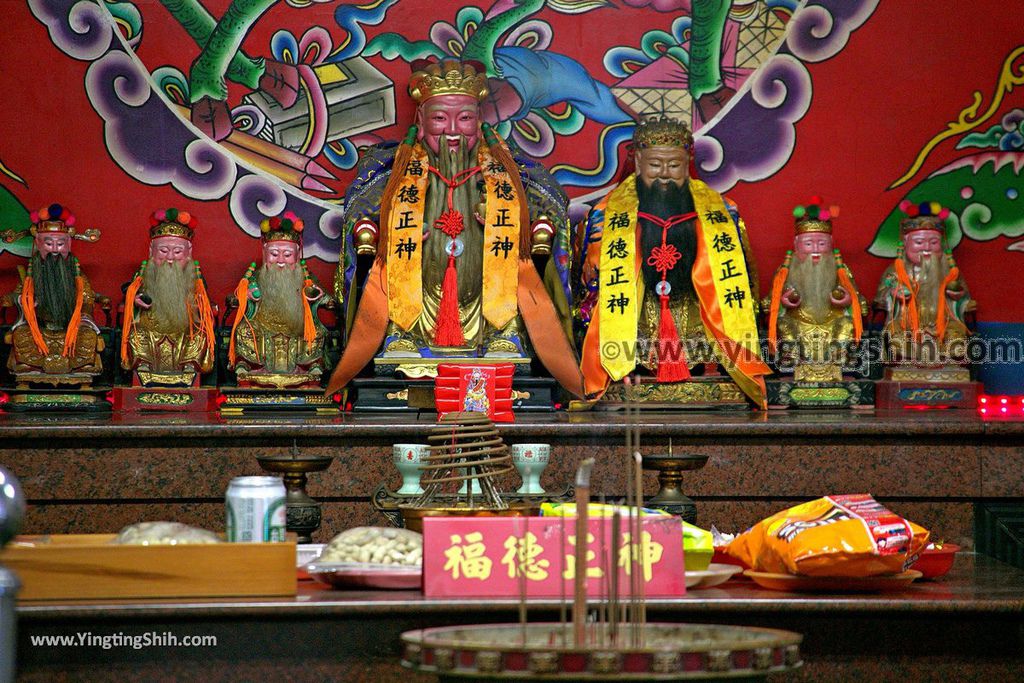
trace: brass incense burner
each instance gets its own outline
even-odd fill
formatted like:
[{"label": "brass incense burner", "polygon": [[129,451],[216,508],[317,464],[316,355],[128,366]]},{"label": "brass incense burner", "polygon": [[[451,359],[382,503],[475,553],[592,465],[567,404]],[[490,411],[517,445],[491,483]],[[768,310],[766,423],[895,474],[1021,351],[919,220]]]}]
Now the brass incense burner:
[{"label": "brass incense burner", "polygon": [[297,447],[293,446],[292,452],[288,455],[278,456],[262,456],[257,458],[262,469],[270,473],[283,475],[286,492],[286,506],[287,510],[286,529],[296,533],[300,544],[312,542],[312,536],[321,526],[321,504],[310,497],[306,491],[308,473],[327,471],[333,459],[331,456],[312,456],[299,454]]},{"label": "brass incense burner", "polygon": [[658,471],[659,491],[645,503],[648,507],[663,510],[679,517],[691,524],[696,524],[697,511],[694,501],[682,492],[681,485],[684,472],[698,470],[704,467],[708,461],[709,455],[674,453],[670,439],[668,453],[642,455],[643,469]]}]

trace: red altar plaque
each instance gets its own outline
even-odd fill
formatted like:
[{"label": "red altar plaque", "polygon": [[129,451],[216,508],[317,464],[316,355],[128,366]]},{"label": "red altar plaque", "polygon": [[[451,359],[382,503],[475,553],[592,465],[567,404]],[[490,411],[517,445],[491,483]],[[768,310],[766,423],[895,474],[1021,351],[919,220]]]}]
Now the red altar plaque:
[{"label": "red altar plaque", "polygon": [[[424,522],[424,594],[428,597],[516,597],[524,590],[527,597],[572,597],[575,577],[575,518],[551,517],[425,517]],[[644,579],[643,595],[647,597],[678,597],[685,594],[685,583],[681,523],[676,517],[647,517],[642,519],[641,541],[637,547],[643,561],[637,562]],[[629,599],[630,591],[630,572],[633,566],[630,560],[631,532],[626,518],[622,519],[618,557],[614,557],[611,518],[591,518],[589,522],[589,543],[586,568],[588,597],[595,599],[608,596],[612,566],[618,570],[619,598]]]},{"label": "red altar plaque", "polygon": [[435,385],[435,403],[438,413],[438,419],[451,412],[477,412],[486,413],[493,422],[511,422],[515,420],[512,411],[512,380],[515,366],[508,364],[484,365],[456,364],[439,364]]}]

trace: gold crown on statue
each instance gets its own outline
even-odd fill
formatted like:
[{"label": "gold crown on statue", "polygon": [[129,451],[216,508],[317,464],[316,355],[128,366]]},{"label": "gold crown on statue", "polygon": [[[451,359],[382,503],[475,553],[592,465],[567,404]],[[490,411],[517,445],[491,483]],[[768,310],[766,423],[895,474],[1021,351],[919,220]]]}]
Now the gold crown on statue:
[{"label": "gold crown on statue", "polygon": [[43,233],[55,233],[59,232],[74,235],[75,216],[65,207],[55,203],[31,213],[30,217],[32,225],[30,231],[32,235]]},{"label": "gold crown on statue", "polygon": [[279,241],[290,241],[298,244],[302,244],[302,233],[304,229],[304,222],[291,211],[286,211],[279,216],[264,218],[260,223],[261,238],[264,243]]},{"label": "gold crown on statue", "polygon": [[423,102],[435,96],[454,94],[471,96],[480,102],[489,92],[485,73],[481,65],[453,60],[444,60],[415,69],[410,79],[409,93],[416,102]]},{"label": "gold crown on statue", "polygon": [[666,117],[644,119],[635,128],[633,138],[633,144],[635,148],[644,149],[657,146],[682,147],[689,151],[693,146],[694,138],[689,128],[685,123]]},{"label": "gold crown on statue", "polygon": [[950,214],[950,208],[942,207],[939,202],[932,201],[916,204],[905,199],[899,205],[900,210],[907,216],[900,221],[900,231],[901,235],[920,230],[931,230],[946,234],[946,220]]},{"label": "gold crown on statue", "polygon": [[839,216],[839,207],[834,205],[826,207],[819,196],[813,196],[808,205],[799,205],[794,208],[793,213],[795,220],[795,235],[808,233],[817,232],[832,234],[832,226],[831,219]]},{"label": "gold crown on statue", "polygon": [[182,238],[190,241],[193,239],[197,221],[189,212],[172,208],[164,210],[159,210],[153,213],[150,218],[150,239],[161,237],[170,236]]}]

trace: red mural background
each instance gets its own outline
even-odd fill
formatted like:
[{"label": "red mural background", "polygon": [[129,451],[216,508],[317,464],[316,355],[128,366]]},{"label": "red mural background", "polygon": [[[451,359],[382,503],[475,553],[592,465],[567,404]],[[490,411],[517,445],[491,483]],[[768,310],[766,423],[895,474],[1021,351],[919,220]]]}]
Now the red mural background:
[{"label": "red mural background", "polygon": [[[792,239],[792,208],[816,194],[841,207],[835,238],[865,295],[871,298],[886,261],[866,252],[878,228],[916,181],[965,153],[951,139],[937,146],[913,181],[892,191],[886,189],[909,168],[925,144],[946,127],[979,91],[987,107],[1008,54],[1024,42],[1011,4],[995,0],[911,2],[882,2],[840,53],[822,62],[807,64],[814,87],[809,111],[796,125],[796,143],[788,162],[772,176],[755,182],[740,182],[727,193],[738,202],[750,231],[763,291]],[[102,228],[103,236],[97,244],[76,243],[76,252],[98,291],[116,297],[146,253],[147,218],[153,210],[174,206],[191,211],[201,221],[195,249],[215,300],[223,301],[259,247],[233,223],[227,200],[201,201],[185,198],[169,186],[147,186],[133,179],[112,161],[103,143],[103,123],[90,104],[82,84],[88,63],[71,60],[52,44],[45,28],[21,1],[2,0],[6,47],[0,77],[5,97],[0,112],[0,161],[27,181],[27,187],[3,176],[0,182],[30,210],[58,200],[73,209],[81,226]],[[985,242],[965,239],[954,253],[977,301],[980,320],[1024,321],[1024,301],[1016,294],[1024,253],[1007,249],[1014,239],[1001,237]],[[552,47],[579,60],[592,73],[601,73],[602,52],[591,48],[599,31],[602,44],[636,45],[645,30],[671,24],[671,15],[633,10],[645,22],[624,22],[603,10],[575,17],[545,12],[540,15],[556,29]],[[168,62],[186,70],[197,49],[173,20],[155,21],[162,7],[149,1],[139,4],[147,19],[139,54],[149,68]],[[452,20],[460,3],[402,0],[382,27],[366,27],[369,36],[388,30],[421,40],[434,19]],[[298,35],[309,18],[294,10],[275,6],[255,28],[245,44],[266,45],[275,29],[290,28]],[[586,166],[594,163],[597,148],[574,144],[559,146],[550,161]],[[398,137],[411,118],[412,107],[402,88],[396,88],[398,126],[376,132],[384,137]],[[0,255],[0,291],[12,290],[21,258],[8,253]],[[388,62],[378,56],[367,59],[401,86],[409,73],[402,61]],[[1020,90],[1007,93],[996,115],[1024,105]],[[324,283],[331,280],[335,265],[314,259],[310,265]],[[216,15],[228,3],[208,3]],[[330,27],[329,8],[317,20]],[[335,184],[342,189],[351,172]],[[587,127],[581,137],[596,135]]]}]

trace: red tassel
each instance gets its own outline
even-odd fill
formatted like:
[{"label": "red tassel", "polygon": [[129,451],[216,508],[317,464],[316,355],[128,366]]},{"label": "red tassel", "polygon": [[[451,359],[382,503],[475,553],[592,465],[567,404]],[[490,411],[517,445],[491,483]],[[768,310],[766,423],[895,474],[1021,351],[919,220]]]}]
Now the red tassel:
[{"label": "red tassel", "polygon": [[461,327],[458,297],[458,283],[454,256],[450,255],[442,286],[441,301],[435,328],[435,345],[445,347],[461,346],[465,344],[465,338]]},{"label": "red tassel", "polygon": [[691,378],[684,349],[679,339],[677,330],[668,305],[668,295],[660,295],[661,304],[659,330],[658,352],[659,362],[657,372],[657,381],[662,382],[677,382],[687,380]]}]

